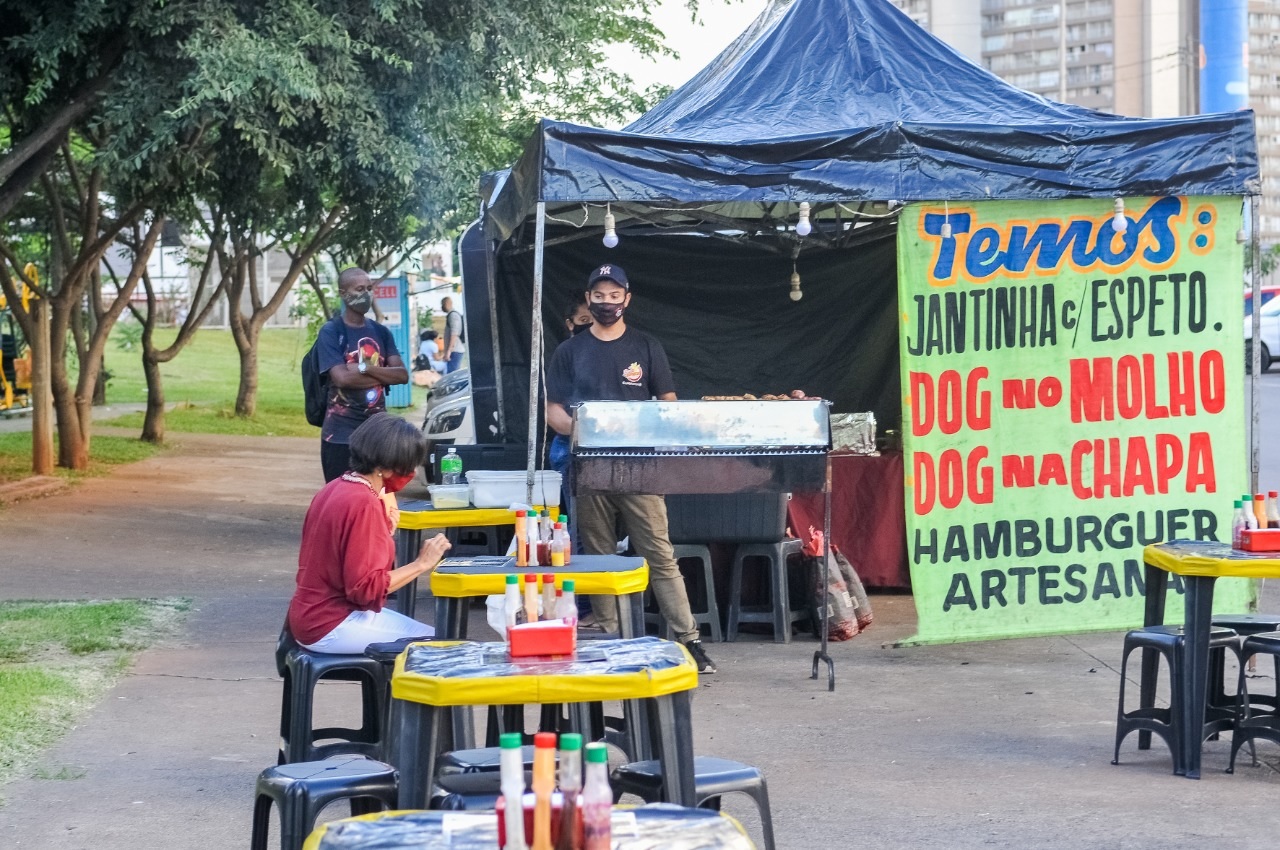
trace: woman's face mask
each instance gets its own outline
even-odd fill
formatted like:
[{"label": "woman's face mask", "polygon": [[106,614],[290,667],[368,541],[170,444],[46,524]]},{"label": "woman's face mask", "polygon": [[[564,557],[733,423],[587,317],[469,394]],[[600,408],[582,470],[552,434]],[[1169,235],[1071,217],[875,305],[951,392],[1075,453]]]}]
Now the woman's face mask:
[{"label": "woman's face mask", "polygon": [[399,492],[414,478],[415,472],[407,473],[392,473],[383,476],[383,484],[384,490],[388,493],[392,493]]}]

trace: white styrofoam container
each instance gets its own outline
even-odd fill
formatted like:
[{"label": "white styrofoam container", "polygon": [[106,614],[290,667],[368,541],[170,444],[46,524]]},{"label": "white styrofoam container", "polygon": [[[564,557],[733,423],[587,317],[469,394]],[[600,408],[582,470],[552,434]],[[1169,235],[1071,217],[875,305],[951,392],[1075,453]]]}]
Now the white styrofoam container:
[{"label": "white styrofoam container", "polygon": [[[521,471],[467,470],[465,476],[472,489],[471,501],[478,508],[505,508],[515,503],[524,504],[527,499],[527,472]],[[544,470],[535,472],[534,491],[534,504],[550,507],[559,505],[562,476],[556,471]]]}]

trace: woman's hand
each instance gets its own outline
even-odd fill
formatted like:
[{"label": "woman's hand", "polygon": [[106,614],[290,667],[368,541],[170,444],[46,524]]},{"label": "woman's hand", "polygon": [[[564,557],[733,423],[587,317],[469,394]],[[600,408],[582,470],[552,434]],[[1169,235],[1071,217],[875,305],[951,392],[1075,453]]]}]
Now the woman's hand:
[{"label": "woman's hand", "polygon": [[435,569],[446,552],[452,546],[444,534],[438,532],[435,536],[423,542],[417,561],[423,572],[428,573]]}]

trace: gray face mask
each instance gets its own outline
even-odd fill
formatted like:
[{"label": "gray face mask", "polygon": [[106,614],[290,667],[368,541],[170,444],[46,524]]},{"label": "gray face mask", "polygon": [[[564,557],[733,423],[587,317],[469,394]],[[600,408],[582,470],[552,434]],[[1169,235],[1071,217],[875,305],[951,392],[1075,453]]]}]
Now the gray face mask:
[{"label": "gray face mask", "polygon": [[364,292],[362,293],[354,293],[343,297],[344,302],[349,308],[362,315],[368,313],[373,304],[373,297],[371,292]]}]

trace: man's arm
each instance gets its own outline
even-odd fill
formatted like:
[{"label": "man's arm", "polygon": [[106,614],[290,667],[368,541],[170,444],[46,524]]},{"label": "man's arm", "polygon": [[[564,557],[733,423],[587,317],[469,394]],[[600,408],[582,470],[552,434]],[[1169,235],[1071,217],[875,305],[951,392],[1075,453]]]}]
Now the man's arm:
[{"label": "man's arm", "polygon": [[657,396],[658,400],[667,401],[673,401],[677,400],[677,396],[675,392],[669,392]]},{"label": "man's arm", "polygon": [[572,417],[566,407],[562,404],[548,401],[546,405],[547,424],[560,435],[569,436],[572,429]]},{"label": "man's arm", "polygon": [[367,365],[366,373],[360,374],[357,363],[344,363],[329,369],[329,380],[336,386],[343,389],[366,389],[378,386],[384,386],[408,383],[409,377],[399,355],[389,357],[386,365]]}]

